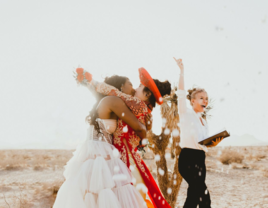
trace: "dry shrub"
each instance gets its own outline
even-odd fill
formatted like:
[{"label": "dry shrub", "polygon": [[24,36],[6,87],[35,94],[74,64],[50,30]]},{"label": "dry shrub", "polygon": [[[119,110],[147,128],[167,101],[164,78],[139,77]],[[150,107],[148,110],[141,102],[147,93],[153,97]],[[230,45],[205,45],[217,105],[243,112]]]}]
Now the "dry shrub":
[{"label": "dry shrub", "polygon": [[[180,130],[177,124],[179,121],[179,117],[177,103],[177,97],[174,90],[173,90],[170,97],[166,97],[164,103],[160,106],[162,118],[166,119],[165,127],[162,127],[161,135],[156,135],[150,130],[147,135],[148,140],[152,145],[150,148],[154,154],[159,156],[160,160],[156,161],[157,170],[162,169],[163,174],[157,171],[157,180],[161,191],[164,197],[170,205],[173,208],[175,207],[177,198],[182,180],[182,178],[178,170],[178,161],[176,158],[180,155],[181,149],[179,145],[180,140],[180,136],[178,135],[172,137],[172,140],[170,140],[171,136],[171,132],[174,130]],[[166,157],[166,150],[168,150],[171,144],[170,152],[171,158],[176,161],[173,167],[173,171],[168,169],[168,163]],[[165,134],[165,130],[166,128],[170,130],[169,134]],[[171,104],[169,105],[168,101],[171,101]],[[171,188],[171,194],[169,191]]]},{"label": "dry shrub", "polygon": [[263,176],[268,178],[268,168],[264,169],[262,171]]},{"label": "dry shrub", "polygon": [[243,159],[244,159],[244,155],[239,152],[235,151],[236,150],[232,150],[229,148],[225,149],[224,149],[218,159],[224,164],[227,164],[228,165],[232,163],[242,163]]},{"label": "dry shrub", "polygon": [[1,156],[0,165],[0,169],[9,170],[17,170],[28,167],[27,161],[25,160],[24,159],[21,153],[23,152],[20,150],[17,151],[17,152],[14,150],[1,150],[0,154]]},{"label": "dry shrub", "polygon": [[3,194],[4,200],[6,204],[6,207],[13,208],[33,208],[34,206],[34,204],[30,199],[27,193],[26,195],[21,189],[20,192],[14,193],[14,195],[8,199],[7,198],[5,195],[6,194]]},{"label": "dry shrub", "polygon": [[14,159],[8,158],[10,159],[7,159],[1,162],[1,168],[5,170],[19,170],[25,167],[27,167],[27,163],[26,163],[20,159]]},{"label": "dry shrub", "polygon": [[266,158],[266,155],[263,153],[256,153],[258,154],[254,155],[256,160],[259,161],[262,159]]},{"label": "dry shrub", "polygon": [[40,206],[43,207],[52,207],[55,201],[58,191],[61,186],[63,182],[64,181],[53,181],[55,182],[51,182],[43,183],[41,187],[40,188],[35,190],[35,194],[38,198],[40,202]]},{"label": "dry shrub", "polygon": [[257,153],[252,153],[246,156],[246,159],[250,161],[259,161],[265,158],[266,158],[266,157],[265,153],[259,152],[256,154]]},{"label": "dry shrub", "polygon": [[12,190],[12,188],[10,187],[5,185],[1,185],[0,188],[0,193],[8,192]]},{"label": "dry shrub", "polygon": [[46,169],[50,169],[55,170],[58,168],[63,168],[71,157],[72,155],[72,151],[68,150],[0,150],[0,169],[5,170],[10,170],[8,171],[14,170],[14,171],[28,168],[32,168],[32,169],[37,171]]}]

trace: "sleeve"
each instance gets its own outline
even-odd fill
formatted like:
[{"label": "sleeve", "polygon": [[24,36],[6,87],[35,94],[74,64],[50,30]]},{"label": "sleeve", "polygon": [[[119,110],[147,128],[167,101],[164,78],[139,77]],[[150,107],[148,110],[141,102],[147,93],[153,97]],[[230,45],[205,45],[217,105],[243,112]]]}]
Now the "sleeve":
[{"label": "sleeve", "polygon": [[179,114],[182,114],[186,112],[187,111],[186,102],[186,91],[184,90],[179,90],[177,91],[178,101],[178,106]]},{"label": "sleeve", "polygon": [[[94,95],[94,91],[95,91],[103,95],[110,96],[115,96],[120,97],[134,114],[135,115],[137,116],[142,114],[146,115],[148,112],[148,108],[144,101],[141,101],[139,98],[128,95],[123,93],[116,88],[103,82],[97,82],[97,81],[93,79],[89,82],[88,80],[84,79],[83,78],[82,82],[79,82],[79,84],[88,88]],[[77,81],[77,74],[75,77]]]},{"label": "sleeve", "polygon": [[94,86],[97,88],[95,88],[98,93],[109,96],[116,96],[122,99],[132,112],[137,116],[139,115],[148,113],[148,109],[146,104],[138,98],[127,94],[123,93],[116,88],[107,84],[102,82],[103,83],[98,83]]}]

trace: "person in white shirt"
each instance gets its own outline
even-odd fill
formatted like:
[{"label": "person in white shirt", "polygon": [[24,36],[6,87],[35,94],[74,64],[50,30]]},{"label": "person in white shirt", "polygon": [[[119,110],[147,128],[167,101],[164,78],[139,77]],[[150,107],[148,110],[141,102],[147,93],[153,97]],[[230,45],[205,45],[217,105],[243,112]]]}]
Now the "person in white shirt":
[{"label": "person in white shirt", "polygon": [[[210,194],[205,183],[206,173],[205,158],[205,154],[208,150],[207,147],[212,147],[217,145],[223,138],[218,138],[213,142],[209,145],[205,146],[198,143],[200,141],[205,139],[208,135],[208,126],[206,120],[202,118],[202,114],[205,110],[208,104],[208,97],[207,93],[204,89],[198,88],[194,88],[188,91],[189,94],[187,96],[184,87],[184,66],[181,59],[174,58],[176,62],[180,69],[180,74],[178,90],[177,94],[178,96],[178,104],[180,120],[180,129],[181,131],[180,140],[181,138],[180,145],[182,149],[179,159],[179,171],[181,175],[185,180],[188,184],[187,198],[183,207],[186,208],[196,208],[198,204],[200,208],[210,208],[211,206]],[[190,102],[192,108],[186,108],[186,97]]]}]

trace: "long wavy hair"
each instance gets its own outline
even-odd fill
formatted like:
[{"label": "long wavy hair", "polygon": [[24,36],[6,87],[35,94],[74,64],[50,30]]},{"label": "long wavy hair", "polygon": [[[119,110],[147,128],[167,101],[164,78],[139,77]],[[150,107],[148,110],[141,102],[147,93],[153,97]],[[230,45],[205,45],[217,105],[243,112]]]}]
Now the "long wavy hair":
[{"label": "long wavy hair", "polygon": [[[94,95],[96,99],[96,102],[92,108],[89,114],[86,118],[86,120],[89,124],[94,126],[98,133],[102,133],[100,131],[100,128],[98,122],[96,122],[96,119],[99,117],[98,114],[97,108],[99,103],[101,99],[105,97],[104,95],[95,92]],[[129,78],[122,76],[114,75],[110,77],[106,77],[104,81],[105,83],[110,85],[118,89],[119,90],[121,90],[121,87],[125,84],[128,79]]]}]

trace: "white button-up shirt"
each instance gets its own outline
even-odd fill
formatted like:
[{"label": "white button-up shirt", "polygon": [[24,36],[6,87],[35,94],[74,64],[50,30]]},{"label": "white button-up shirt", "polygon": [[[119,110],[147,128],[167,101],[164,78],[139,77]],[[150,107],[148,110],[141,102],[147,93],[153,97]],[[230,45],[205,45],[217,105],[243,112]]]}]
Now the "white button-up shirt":
[{"label": "white button-up shirt", "polygon": [[[178,99],[178,105],[180,120],[180,128],[181,132],[180,139],[180,144],[181,148],[188,148],[202,150],[206,152],[208,151],[207,147],[203,145],[200,145],[198,142],[203,140],[208,137],[208,126],[206,121],[201,117],[201,113],[197,113],[191,108],[187,108],[186,105],[186,91],[184,90],[179,90],[177,91]],[[201,122],[200,119],[201,118],[204,125],[203,126]]]}]

